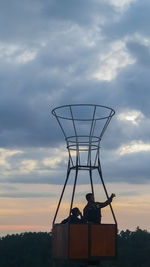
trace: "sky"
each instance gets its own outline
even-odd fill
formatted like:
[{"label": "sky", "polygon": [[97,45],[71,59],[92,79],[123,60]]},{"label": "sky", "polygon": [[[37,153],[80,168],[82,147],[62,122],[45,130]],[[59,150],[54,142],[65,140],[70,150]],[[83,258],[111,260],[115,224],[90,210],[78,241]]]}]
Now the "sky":
[{"label": "sky", "polygon": [[[150,232],[150,159],[150,92],[149,88],[150,80],[150,18],[149,14],[150,6],[149,0],[31,0],[0,1],[0,135],[0,231],[1,235],[31,231],[50,231],[52,222],[66,174],[68,158],[65,141],[58,124],[51,112],[53,108],[63,105],[74,104],[95,104],[107,106],[114,109],[115,113],[101,143],[101,160],[104,180],[110,196],[112,192],[117,195],[113,202],[113,207],[118,223],[119,230],[126,229],[135,230],[137,226]],[[89,179],[81,173],[81,178],[79,177],[74,204],[80,207],[81,211],[86,204],[85,195],[89,190]],[[59,223],[67,215],[72,189],[72,179],[67,187],[57,219]],[[106,197],[95,173],[95,180],[96,200],[103,202]],[[103,212],[103,222],[112,222],[109,206]]]}]

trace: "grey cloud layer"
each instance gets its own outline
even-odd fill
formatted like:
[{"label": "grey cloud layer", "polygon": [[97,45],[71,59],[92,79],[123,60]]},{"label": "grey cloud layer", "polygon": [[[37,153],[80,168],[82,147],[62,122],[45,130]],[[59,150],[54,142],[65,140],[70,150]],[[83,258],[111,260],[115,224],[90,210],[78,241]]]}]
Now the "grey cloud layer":
[{"label": "grey cloud layer", "polygon": [[[0,80],[1,84],[0,95],[0,146],[10,148],[35,147],[58,147],[64,140],[57,123],[50,113],[55,106],[72,103],[93,103],[111,106],[116,110],[116,115],[123,111],[136,110],[141,111],[144,117],[138,126],[120,121],[114,118],[110,125],[102,146],[107,150],[111,149],[115,152],[121,145],[126,144],[134,140],[141,140],[150,143],[149,132],[150,107],[149,103],[150,93],[149,86],[150,82],[149,67],[150,35],[148,26],[150,21],[149,12],[149,1],[136,1],[129,5],[129,8],[120,13],[107,1],[88,0],[78,1],[53,0],[49,1],[11,1],[6,0],[0,11],[0,28],[1,32],[0,43]],[[118,159],[112,165],[108,174],[123,180],[125,179],[137,182],[136,177],[141,181],[142,172],[145,180],[149,180],[148,173],[147,154],[131,155],[133,163],[132,167],[129,156]],[[108,60],[107,70],[116,73],[111,80],[94,78],[93,74],[104,66]],[[9,178],[9,182],[36,182],[31,173],[21,177],[16,176]],[[45,175],[42,183],[55,183],[56,179]],[[129,58],[136,60],[132,64],[127,63],[121,68],[122,61],[126,59],[127,54]],[[121,49],[125,55],[123,60],[115,61]],[[36,183],[41,183],[42,177],[37,175]],[[125,49],[117,46],[118,42],[123,42]],[[63,183],[58,173],[56,175],[58,182]],[[140,172],[139,161],[144,163]],[[116,47],[115,58],[112,46]],[[21,161],[22,155],[18,155]],[[118,173],[114,172],[118,167]]]},{"label": "grey cloud layer", "polygon": [[149,12],[150,4],[149,0],[145,0],[141,1],[139,0],[135,0],[137,1],[133,1],[128,9],[120,16],[119,20],[114,21],[114,23],[110,23],[104,27],[104,32],[110,40],[113,38],[121,38],[126,36],[133,35],[136,33],[139,33],[148,37],[150,33],[149,28],[149,19],[150,21]]},{"label": "grey cloud layer", "polygon": [[[19,156],[20,154],[9,157],[6,162],[10,165],[6,164],[5,168],[1,169],[0,181],[2,190],[10,191],[13,195],[15,190],[13,185],[18,184],[40,184],[61,184],[61,186],[64,182],[66,177],[67,159],[67,153],[65,156],[61,155],[61,151],[57,153],[56,158],[54,150],[51,152],[45,149],[36,148],[36,152],[34,148],[26,151]],[[103,169],[103,173],[105,181],[114,183],[115,182],[140,183],[145,183],[150,182],[149,173],[149,160],[150,152],[146,152],[130,153],[121,155],[113,150],[107,150],[102,147],[101,158],[101,162]],[[80,172],[78,178],[78,184],[85,184],[89,183],[89,174],[86,172]],[[72,171],[68,184],[72,184],[74,180],[75,171]],[[97,171],[94,171],[93,174],[94,179],[99,183],[99,179],[97,175]],[[60,155],[62,157],[55,163],[52,162]]]}]

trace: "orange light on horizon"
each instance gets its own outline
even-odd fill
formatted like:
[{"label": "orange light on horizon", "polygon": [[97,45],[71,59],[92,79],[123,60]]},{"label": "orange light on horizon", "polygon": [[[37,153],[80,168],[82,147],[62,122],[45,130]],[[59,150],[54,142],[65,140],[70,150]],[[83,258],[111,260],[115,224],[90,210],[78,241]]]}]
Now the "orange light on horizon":
[{"label": "orange light on horizon", "polygon": [[0,225],[0,230],[26,230],[24,229],[29,230],[40,230],[38,229],[46,230],[47,228],[47,226],[39,225]]}]

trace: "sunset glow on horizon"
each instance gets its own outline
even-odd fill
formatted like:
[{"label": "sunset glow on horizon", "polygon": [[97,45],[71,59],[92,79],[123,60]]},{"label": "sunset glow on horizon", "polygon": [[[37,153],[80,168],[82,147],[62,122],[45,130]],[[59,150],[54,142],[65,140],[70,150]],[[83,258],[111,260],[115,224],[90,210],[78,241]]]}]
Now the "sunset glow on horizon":
[{"label": "sunset glow on horizon", "polygon": [[[76,120],[72,120],[66,107],[63,114],[70,116],[68,120],[62,118],[65,129],[75,149],[74,129],[76,124],[78,130],[83,129],[85,136],[89,136],[90,132],[94,135],[96,131],[100,132],[100,128],[104,124],[106,110],[116,110],[100,143],[100,157],[104,181],[109,195],[116,194],[112,204],[117,220],[119,230],[128,229],[135,230],[137,226],[150,232],[150,166],[149,162],[150,156],[150,91],[149,87],[150,81],[149,69],[150,63],[150,39],[149,28],[150,18],[149,14],[150,6],[150,0],[105,0],[67,1],[63,0],[37,1],[10,1],[6,0],[1,2],[0,45],[0,169],[0,236],[28,231],[51,231],[53,219],[66,176],[68,163],[68,150],[65,137],[56,118],[51,113],[57,106],[74,105],[70,112],[76,110],[75,104],[79,104]],[[80,172],[73,205],[79,207],[82,212],[86,203],[85,194],[91,191],[89,172]],[[75,175],[74,170],[71,170],[65,193],[58,214],[57,223],[68,216]],[[88,120],[78,121],[79,117],[83,118],[91,111],[83,109],[84,104],[99,105],[104,108],[93,111],[102,118],[94,121],[95,130],[87,131],[87,125]],[[97,170],[92,170],[96,201],[102,202],[106,200],[106,196],[100,181]],[[103,222],[112,222],[113,220],[109,207],[102,210]],[[76,151],[71,149],[73,161],[76,155]],[[86,154],[82,153],[84,160]],[[91,112],[88,118],[92,118]],[[86,141],[83,145],[87,146]]]}]

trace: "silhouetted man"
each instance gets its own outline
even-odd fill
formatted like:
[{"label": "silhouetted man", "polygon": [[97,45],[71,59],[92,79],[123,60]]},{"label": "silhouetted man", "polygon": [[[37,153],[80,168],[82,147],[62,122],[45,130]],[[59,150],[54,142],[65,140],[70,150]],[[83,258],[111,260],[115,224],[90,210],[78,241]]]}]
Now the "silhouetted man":
[{"label": "silhouetted man", "polygon": [[[78,208],[76,207],[71,210],[71,214],[68,218],[64,219],[61,223],[63,224],[68,223],[75,224],[79,224],[83,223],[83,218],[82,214]],[[80,216],[80,218],[77,217]]]},{"label": "silhouetted man", "polygon": [[103,208],[110,204],[115,196],[115,194],[111,194],[110,198],[107,201],[103,202],[95,202],[94,197],[92,193],[88,193],[86,196],[86,198],[88,202],[83,211],[83,213],[84,221],[88,223],[93,223],[100,224],[101,222],[101,208]]}]

